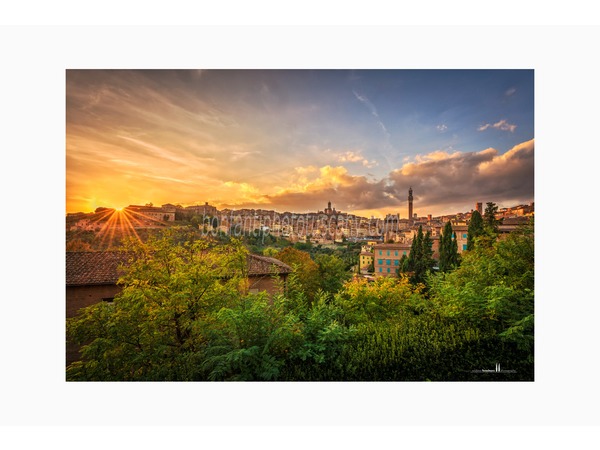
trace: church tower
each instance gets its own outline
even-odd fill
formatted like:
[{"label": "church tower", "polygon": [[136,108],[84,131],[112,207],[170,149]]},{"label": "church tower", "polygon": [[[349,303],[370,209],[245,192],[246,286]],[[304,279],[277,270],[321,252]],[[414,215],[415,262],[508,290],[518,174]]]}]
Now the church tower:
[{"label": "church tower", "polygon": [[413,194],[412,187],[409,188],[408,203],[408,210],[409,220],[413,220]]}]

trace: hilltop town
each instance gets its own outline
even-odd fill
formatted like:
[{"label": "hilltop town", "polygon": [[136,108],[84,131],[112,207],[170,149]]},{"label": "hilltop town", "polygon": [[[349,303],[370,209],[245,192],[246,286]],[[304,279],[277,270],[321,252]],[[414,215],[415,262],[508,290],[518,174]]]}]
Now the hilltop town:
[{"label": "hilltop town", "polygon": [[[289,243],[333,248],[337,245],[352,243],[360,244],[360,252],[355,272],[366,274],[372,273],[376,276],[396,276],[401,257],[410,255],[410,249],[419,227],[430,234],[432,241],[433,259],[439,259],[439,240],[446,222],[450,222],[456,239],[459,254],[466,250],[468,225],[474,210],[483,215],[483,202],[477,202],[471,211],[434,217],[430,214],[423,216],[413,212],[413,191],[410,187],[408,194],[408,206],[407,217],[398,214],[388,214],[383,218],[367,218],[337,210],[330,200],[324,210],[302,213],[261,209],[218,209],[207,202],[201,205],[183,206],[169,203],[157,207],[152,204],[127,206],[121,210],[99,207],[92,213],[71,213],[66,215],[67,240],[74,239],[81,231],[98,235],[139,234],[145,231],[179,225],[189,225],[200,230],[206,235],[252,236],[262,238],[269,236]],[[534,214],[534,202],[497,209],[495,216],[500,222],[498,229],[500,235],[507,234],[528,221]]]}]

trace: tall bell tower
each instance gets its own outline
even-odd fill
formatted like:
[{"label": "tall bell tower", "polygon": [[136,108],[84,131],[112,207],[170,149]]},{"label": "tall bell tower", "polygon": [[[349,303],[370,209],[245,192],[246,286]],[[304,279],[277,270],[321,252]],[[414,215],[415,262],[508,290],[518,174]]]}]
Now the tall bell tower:
[{"label": "tall bell tower", "polygon": [[413,220],[413,194],[412,187],[410,187],[408,193],[408,210],[409,220]]}]

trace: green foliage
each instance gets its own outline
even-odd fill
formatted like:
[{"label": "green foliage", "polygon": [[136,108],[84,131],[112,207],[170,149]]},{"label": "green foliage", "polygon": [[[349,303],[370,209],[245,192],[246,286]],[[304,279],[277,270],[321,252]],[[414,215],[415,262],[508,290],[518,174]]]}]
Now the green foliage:
[{"label": "green foliage", "polygon": [[[246,294],[246,247],[235,238],[228,243],[196,239],[196,235],[172,231],[145,243],[129,242],[131,264],[121,280],[123,291],[112,304],[102,303],[83,309],[78,316],[67,321],[67,338],[82,345],[82,359],[67,368],[67,380],[171,380],[175,381],[204,380],[386,381],[405,380],[459,381],[464,380],[533,380],[534,310],[534,236],[532,223],[488,246],[476,245],[453,271],[438,274],[424,273],[420,284],[402,273],[399,279],[382,277],[372,282],[357,278],[339,285],[335,277],[346,273],[340,256],[322,253],[313,261],[309,254],[290,247],[278,253],[297,269],[287,277],[284,295]],[[420,230],[412,244],[423,262],[427,259],[430,238]],[[516,372],[511,374],[478,373],[473,370],[493,369],[497,363]],[[403,265],[408,267],[410,258],[404,258]],[[419,260],[411,260],[413,271]]]},{"label": "green foliage", "polygon": [[346,346],[342,357],[346,368],[345,379],[361,381],[375,380],[388,381],[452,380],[471,379],[469,371],[473,359],[481,357],[480,353],[469,361],[464,353],[477,351],[476,347],[482,336],[477,329],[451,319],[439,320],[427,315],[420,316],[404,315],[399,320],[387,322],[366,322],[359,327],[351,344]]},{"label": "green foliage", "polygon": [[533,222],[489,246],[476,246],[474,250],[466,253],[460,267],[453,272],[432,282],[432,297],[438,302],[441,313],[448,316],[459,316],[470,322],[482,325],[510,341],[518,341],[521,349],[525,342],[533,342],[534,284],[534,245]]},{"label": "green foliage", "polygon": [[411,282],[416,285],[424,283],[428,273],[431,271],[435,264],[433,257],[432,243],[431,235],[429,231],[423,234],[422,226],[419,226],[417,234],[413,240],[411,247],[410,253],[406,261],[401,261],[400,270],[404,273],[409,273]]},{"label": "green foliage", "polygon": [[498,226],[501,222],[500,220],[496,219],[496,215],[498,211],[498,206],[493,202],[487,202],[483,217],[484,223],[484,227],[486,228],[487,232],[493,234],[497,234],[498,230]]},{"label": "green foliage", "polygon": [[308,299],[312,300],[316,292],[320,287],[319,272],[319,267],[311,258],[309,253],[298,250],[292,247],[287,247],[277,254],[276,258],[289,265],[294,268],[294,271],[297,275],[297,280],[304,294]]},{"label": "green foliage", "polygon": [[216,315],[215,325],[209,333],[209,345],[206,352],[206,358],[202,364],[202,368],[207,371],[208,380],[250,381],[255,380],[276,380],[284,364],[288,352],[297,346],[301,339],[301,324],[296,316],[285,312],[284,300],[279,296],[271,303],[265,294],[247,296],[231,308],[222,308]]},{"label": "green foliage", "polygon": [[275,248],[271,247],[268,247],[264,249],[262,253],[264,256],[271,257],[276,257],[279,251]]},{"label": "green foliage", "polygon": [[67,375],[68,379],[139,380],[171,379],[176,380],[191,380],[200,377],[196,364],[206,343],[206,331],[214,322],[214,312],[234,304],[245,284],[246,252],[240,242],[234,242],[226,246],[209,247],[209,243],[201,241],[178,243],[179,236],[169,230],[163,237],[149,240],[146,244],[131,240],[128,247],[131,259],[127,272],[119,281],[125,287],[112,305],[99,304],[84,308],[78,316],[67,321],[67,334],[70,340],[83,346],[81,361],[68,368]]},{"label": "green foliage", "polygon": [[329,295],[323,291],[319,291],[315,301],[310,309],[305,316],[303,334],[304,342],[302,346],[297,349],[294,355],[303,361],[312,360],[319,364],[323,363],[334,358],[338,351],[338,344],[342,343],[352,331],[340,324],[341,315],[342,313],[339,308],[329,303]]},{"label": "green foliage", "polygon": [[439,251],[440,256],[439,263],[439,270],[442,272],[447,272],[456,268],[459,264],[459,258],[456,237],[453,233],[451,222],[449,220],[445,226],[442,234],[440,238]]},{"label": "green foliage", "polygon": [[346,324],[357,325],[361,323],[387,320],[407,311],[414,312],[423,300],[418,289],[413,288],[405,277],[399,280],[389,277],[379,277],[373,282],[368,282],[363,279],[357,279],[345,284],[342,290],[334,296],[333,303],[343,311],[343,319]]},{"label": "green foliage", "polygon": [[338,291],[346,281],[351,278],[351,274],[346,269],[344,262],[338,256],[321,254],[316,256],[315,261],[318,266],[318,270],[320,281],[320,287],[324,292],[334,293]]},{"label": "green foliage", "polygon": [[297,242],[294,244],[294,248],[301,251],[310,251],[313,247],[312,243],[309,241],[305,242]]},{"label": "green foliage", "polygon": [[467,240],[467,250],[473,250],[475,243],[476,238],[484,234],[484,222],[482,217],[479,211],[475,210],[472,214],[468,227]]}]

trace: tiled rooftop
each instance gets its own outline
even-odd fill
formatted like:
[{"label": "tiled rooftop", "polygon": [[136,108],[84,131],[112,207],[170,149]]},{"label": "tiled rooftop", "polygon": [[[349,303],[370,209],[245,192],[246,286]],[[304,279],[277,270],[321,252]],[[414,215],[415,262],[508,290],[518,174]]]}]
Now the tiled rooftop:
[{"label": "tiled rooftop", "polygon": [[248,254],[248,261],[249,266],[248,275],[263,275],[275,273],[280,274],[292,273],[292,268],[281,261],[274,258],[256,255],[254,254]]},{"label": "tiled rooftop", "polygon": [[[103,252],[66,252],[66,285],[70,286],[115,284],[123,272],[118,269],[121,264],[126,265],[130,254],[125,252],[111,251]],[[275,274],[287,274],[292,272],[292,268],[277,259],[253,254],[249,254],[247,258],[248,262],[248,276],[255,276]]]},{"label": "tiled rooftop", "polygon": [[117,269],[121,263],[126,264],[128,259],[129,253],[113,251],[108,251],[104,252],[66,252],[66,286],[91,285],[114,284],[123,273]]}]

